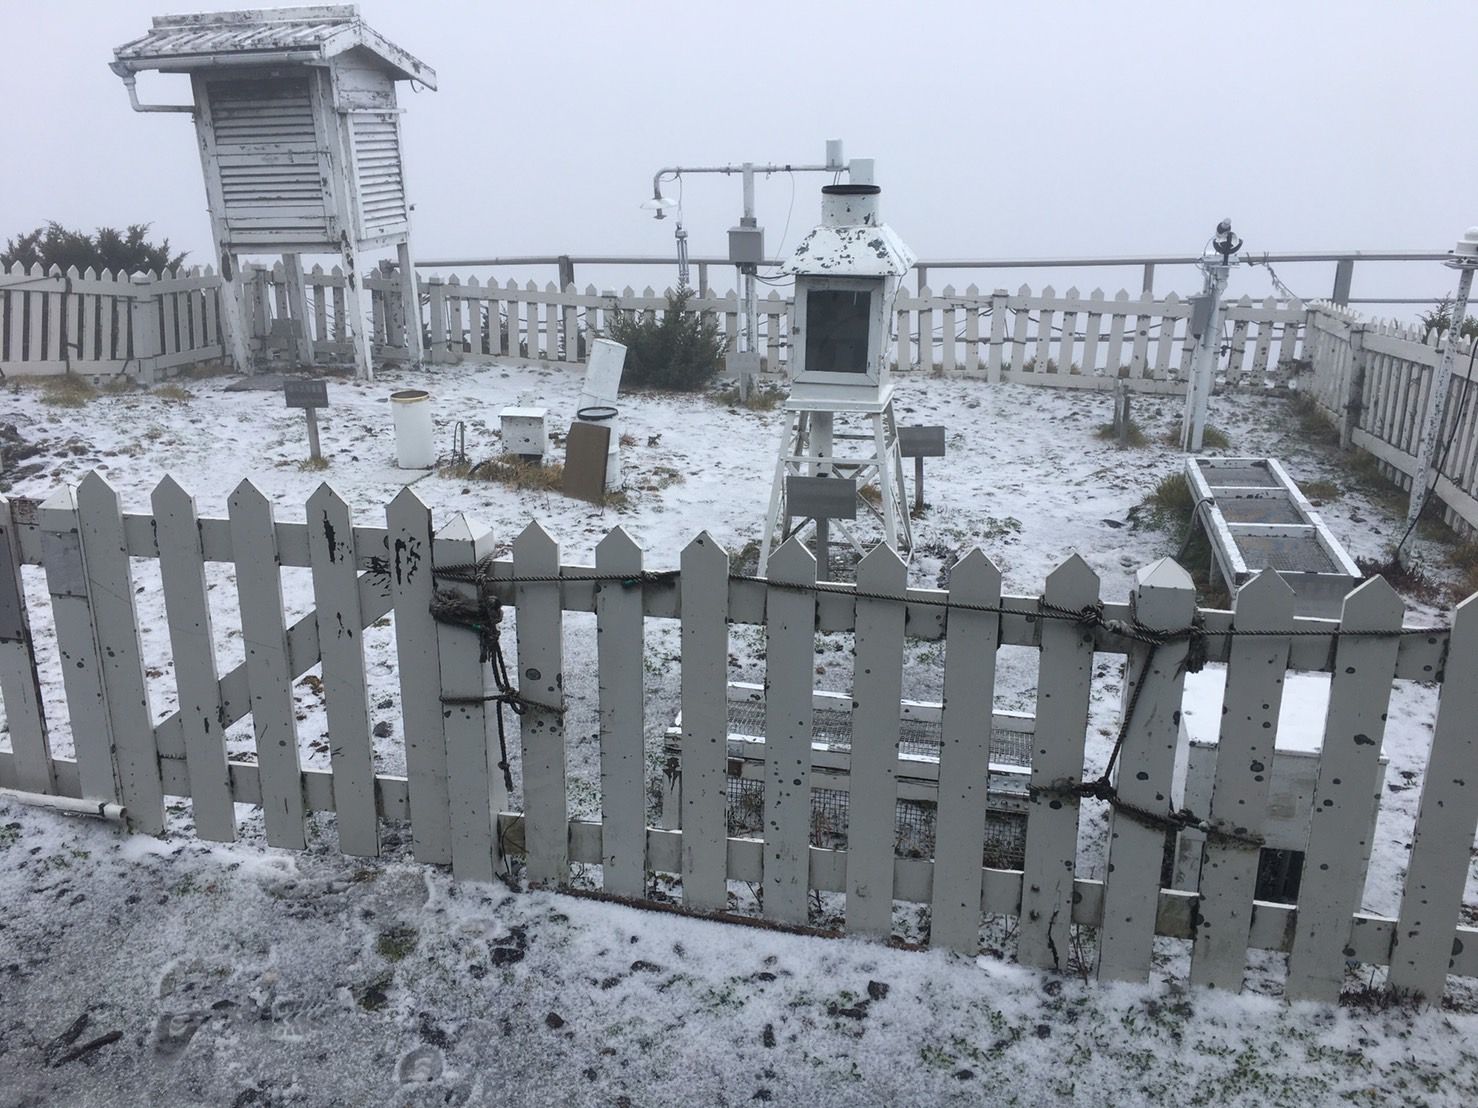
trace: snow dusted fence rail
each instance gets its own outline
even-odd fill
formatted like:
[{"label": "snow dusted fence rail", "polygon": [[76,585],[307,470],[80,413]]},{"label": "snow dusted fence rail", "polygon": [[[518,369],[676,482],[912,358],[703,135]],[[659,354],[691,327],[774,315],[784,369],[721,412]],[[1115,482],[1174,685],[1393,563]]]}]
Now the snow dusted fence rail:
[{"label": "snow dusted fence rail", "polygon": [[[1442,350],[1437,335],[1425,337],[1416,329],[1398,324],[1369,321],[1330,304],[1317,304],[1310,310],[1306,354],[1310,367],[1308,391],[1325,416],[1340,428],[1342,445],[1363,450],[1378,459],[1382,473],[1402,487],[1410,489],[1422,426],[1435,400],[1431,392]],[[1478,531],[1478,381],[1474,381],[1473,340],[1459,340],[1434,462],[1437,471],[1432,494],[1442,505],[1446,523],[1463,533]]]},{"label": "snow dusted fence rail", "polygon": [[[1236,611],[1196,610],[1190,578],[1168,559],[1142,570],[1129,603],[1101,603],[1099,578],[1075,555],[1049,576],[1042,596],[1002,596],[1000,571],[977,549],[955,564],[948,590],[907,588],[903,563],[881,546],[860,563],[857,585],[817,584],[813,555],[794,540],[775,553],[770,580],[732,574],[729,555],[706,533],[681,550],[678,569],[650,572],[644,551],[619,527],[597,546],[594,566],[564,565],[557,542],[534,523],[495,561],[493,535],[461,514],[434,529],[431,510],[408,488],[385,508],[385,526],[354,526],[352,509],[327,485],[307,500],[305,523],[275,521],[273,505],[247,481],[230,496],[228,518],[198,518],[192,496],[168,478],[154,491],[150,513],[122,512],[116,492],[96,474],[42,502],[0,500],[0,685],[11,742],[0,754],[0,787],[122,804],[136,830],[162,831],[167,797],[190,797],[197,835],[227,841],[237,834],[236,803],[259,805],[270,845],[303,849],[308,812],[335,811],[341,849],[360,856],[379,852],[381,820],[409,822],[415,856],[471,880],[491,880],[521,853],[531,883],[568,886],[574,862],[597,866],[606,893],[642,899],[655,871],[679,876],[683,904],[696,911],[728,910],[732,881],[758,886],[765,918],[804,926],[814,891],[843,894],[848,931],[886,937],[899,900],[931,907],[930,943],[975,956],[984,915],[1016,916],[1020,962],[1065,968],[1076,924],[1095,930],[1098,977],[1146,980],[1156,934],[1190,941],[1192,981],[1240,990],[1249,948],[1289,952],[1287,995],[1334,1000],[1349,960],[1390,967],[1391,984],[1438,998],[1450,973],[1478,977],[1478,929],[1459,924],[1478,807],[1473,719],[1478,709],[1478,597],[1457,607],[1451,629],[1403,629],[1400,598],[1379,578],[1349,594],[1340,620],[1292,619],[1287,586],[1269,572],[1239,591]],[[1271,747],[1287,668],[1333,673],[1299,905],[1253,901],[1260,832],[1267,817]],[[1393,679],[1442,684],[1398,918],[1360,912],[1371,790]],[[1200,891],[1161,887],[1184,670],[1192,649],[1230,665]],[[1024,867],[982,866],[995,657],[1001,645],[1040,651]],[[894,839],[902,659],[907,639],[945,640],[937,828],[933,857],[898,857]],[[817,630],[855,636],[854,721],[846,850],[811,846],[809,778]],[[764,838],[730,836],[726,820],[726,687],[731,624],[764,627],[767,701]],[[647,807],[644,648],[648,620],[681,621],[682,829],[654,827]],[[1110,788],[1084,781],[1084,752],[1096,652],[1128,659],[1104,881],[1079,876],[1079,803]],[[595,613],[601,819],[570,819],[564,652],[567,612]],[[376,772],[361,631],[390,616],[398,650],[405,775]],[[156,721],[141,649],[133,559],[158,560],[179,707]],[[206,577],[209,562],[233,567],[246,658],[221,674]],[[303,767],[293,685],[318,667],[327,704],[329,768]],[[62,674],[75,757],[53,755],[37,667]],[[521,811],[513,811],[499,740],[499,698],[517,703]],[[503,686],[484,659],[497,603],[512,611],[500,639],[516,641],[516,686]],[[284,616],[284,566],[311,569],[314,609],[290,625]],[[57,663],[39,656],[29,617],[49,600]],[[226,730],[250,716],[253,754],[228,757]],[[437,620],[451,600],[453,589],[479,629]]]},{"label": "snow dusted fence rail", "polygon": [[219,280],[210,269],[127,275],[52,267],[49,273],[36,264],[28,272],[17,262],[8,273],[0,273],[0,372],[7,376],[52,375],[73,372],[98,376],[130,372],[147,377],[170,368],[218,359],[222,356],[218,299]]}]

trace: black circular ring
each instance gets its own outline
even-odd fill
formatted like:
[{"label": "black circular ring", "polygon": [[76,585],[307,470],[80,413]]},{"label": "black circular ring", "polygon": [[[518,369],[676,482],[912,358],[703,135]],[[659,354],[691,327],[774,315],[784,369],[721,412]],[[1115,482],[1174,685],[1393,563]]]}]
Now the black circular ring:
[{"label": "black circular ring", "polygon": [[577,420],[592,422],[599,422],[612,419],[617,415],[619,410],[614,406],[599,405],[582,408],[577,411]]}]

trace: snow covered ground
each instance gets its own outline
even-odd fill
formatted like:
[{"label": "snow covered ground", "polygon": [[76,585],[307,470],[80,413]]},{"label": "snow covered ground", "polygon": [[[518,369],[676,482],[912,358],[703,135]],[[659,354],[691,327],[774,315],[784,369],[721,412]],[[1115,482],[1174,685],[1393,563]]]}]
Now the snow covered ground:
[{"label": "snow covered ground", "polygon": [[[308,853],[269,851],[251,810],[239,806],[244,839],[230,848],[196,843],[183,804],[162,841],[9,806],[0,811],[0,998],[0,1104],[749,1103],[860,1104],[1138,1102],[1313,1103],[1471,1103],[1478,1094],[1477,1015],[1468,988],[1446,1012],[1290,1008],[1265,995],[1236,999],[1179,990],[1184,950],[1162,941],[1158,981],[1147,989],[1087,986],[998,963],[763,932],[549,895],[461,886],[411,861],[392,831],[386,858],[368,863],[339,856],[331,819],[316,819]],[[278,519],[302,519],[305,498],[327,478],[369,524],[408,477],[394,468],[388,392],[426,386],[435,395],[439,449],[461,419],[474,460],[497,452],[497,410],[532,392],[567,424],[580,389],[577,373],[510,366],[385,373],[374,385],[335,382],[321,422],[327,472],[305,472],[303,419],[272,392],[224,392],[227,377],[188,382],[190,400],[143,392],[104,395],[77,409],[47,406],[31,388],[0,392],[0,420],[43,449],[5,493],[39,497],[97,467],[136,511],[166,472],[194,492],[202,515],[224,516],[228,492],[247,475],[275,501]],[[1003,569],[1007,591],[1027,595],[1074,549],[1103,577],[1105,598],[1125,598],[1137,567],[1172,550],[1134,509],[1180,456],[1159,445],[1122,452],[1093,434],[1111,415],[1108,397],[915,376],[898,383],[899,422],[947,425],[951,455],[928,463],[928,512],[917,523],[912,580],[932,585],[956,556],[978,543]],[[565,560],[588,562],[607,529],[620,523],[646,548],[648,568],[675,568],[681,545],[705,528],[735,553],[759,538],[782,417],[687,397],[635,394],[622,401],[627,503],[602,509],[553,495],[429,475],[415,484],[441,521],[462,510],[489,524],[504,548],[533,517],[561,541]],[[1337,457],[1305,438],[1281,399],[1217,397],[1212,417],[1239,454],[1277,455],[1298,482],[1331,481],[1341,489],[1320,510],[1356,558],[1381,555],[1397,519],[1351,484]],[[1434,688],[1399,683],[1384,748],[1391,762],[1364,907],[1394,912],[1435,708]],[[593,631],[588,617],[570,616],[566,639],[572,812],[598,812]],[[382,626],[365,635],[372,704],[391,732],[376,747],[382,772],[404,769],[391,629]],[[156,566],[134,562],[153,709],[172,711],[175,695]],[[677,704],[677,627],[648,621],[648,736],[653,759]],[[42,578],[26,569],[55,750],[71,751]],[[1095,683],[1088,761],[1101,766],[1119,702],[1119,660],[1104,656]],[[233,575],[225,565],[210,572],[221,666],[241,660]],[[1035,652],[1004,649],[996,700],[1004,710],[1033,707]],[[303,762],[327,767],[323,705],[312,680],[298,685]],[[937,697],[943,666],[938,644],[915,643],[905,657],[905,696]],[[739,627],[731,637],[733,679],[763,679],[762,637]],[[849,689],[850,657],[839,637],[818,659],[818,685]],[[1176,402],[1141,398],[1134,413],[1153,439],[1179,419]],[[1087,876],[1101,863],[1104,818],[1088,810],[1081,835]],[[284,571],[290,617],[311,609],[308,571]],[[1253,960],[1253,988],[1275,991],[1282,972],[1273,959]],[[1437,622],[1444,612],[1412,601],[1409,622]],[[67,1062],[65,1056],[115,1029],[122,1036]],[[249,748],[248,722],[228,734],[234,750]],[[88,1022],[65,1044],[58,1040],[84,1012]]]}]

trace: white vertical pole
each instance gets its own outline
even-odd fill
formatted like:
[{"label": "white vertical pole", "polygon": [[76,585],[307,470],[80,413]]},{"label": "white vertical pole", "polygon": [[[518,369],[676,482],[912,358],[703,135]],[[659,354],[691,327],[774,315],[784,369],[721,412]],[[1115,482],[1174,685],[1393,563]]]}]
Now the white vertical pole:
[{"label": "white vertical pole", "polygon": [[1227,281],[1229,267],[1225,264],[1209,264],[1205,266],[1204,295],[1211,298],[1210,314],[1197,343],[1192,371],[1189,382],[1181,438],[1181,449],[1189,453],[1198,453],[1202,448],[1209,401],[1219,349],[1221,300]]},{"label": "white vertical pole", "polygon": [[1405,531],[1396,552],[1397,559],[1405,568],[1409,542],[1415,530],[1414,525],[1423,508],[1432,479],[1431,472],[1445,421],[1446,403],[1467,303],[1472,288],[1474,265],[1463,265],[1461,270],[1454,308],[1443,351],[1430,392],[1431,400],[1424,417],[1417,453],[1417,460],[1412,479]]}]

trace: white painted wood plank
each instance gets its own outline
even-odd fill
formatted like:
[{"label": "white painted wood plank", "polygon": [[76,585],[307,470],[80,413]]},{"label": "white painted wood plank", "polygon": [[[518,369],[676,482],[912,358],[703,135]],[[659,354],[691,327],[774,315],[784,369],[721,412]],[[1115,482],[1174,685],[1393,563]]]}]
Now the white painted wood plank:
[{"label": "white painted wood plank", "polygon": [[1389,982],[1395,988],[1423,995],[1434,1004],[1443,995],[1449,964],[1456,952],[1451,938],[1462,900],[1478,819],[1478,731],[1472,725],[1478,711],[1478,623],[1478,598],[1475,594],[1455,609],[1435,729],[1425,774],[1392,955]]},{"label": "white painted wood plank", "polygon": [[443,735],[442,683],[437,645],[438,626],[430,610],[436,586],[432,574],[433,528],[431,511],[411,487],[405,487],[386,508],[387,532],[386,554],[394,616],[402,727],[404,737],[413,851],[417,861],[439,864],[452,863],[446,744]]},{"label": "white painted wood plank", "polygon": [[[987,364],[987,380],[991,385],[1001,381],[1005,358],[1004,350],[1007,325],[1007,297],[1004,290],[996,290],[991,297],[990,334]],[[1013,370],[1019,371],[1021,366],[1011,366]]]},{"label": "white painted wood plank", "polygon": [[1055,307],[1055,289],[1049,285],[1044,288],[1039,299],[1037,331],[1032,370],[1036,373],[1048,373],[1051,357],[1052,331]]},{"label": "white painted wood plank", "polygon": [[[804,924],[808,921],[809,863],[811,820],[811,758],[812,754],[815,593],[807,590],[816,583],[817,565],[814,555],[794,536],[774,553],[768,567],[770,580],[777,584],[767,589],[766,608],[765,792],[764,799],[764,914],[769,918],[792,924]],[[800,588],[776,587],[789,584]]]},{"label": "white painted wood plank", "polygon": [[[597,585],[596,602],[602,825],[602,887],[610,894],[640,898],[646,890],[646,783],[644,689],[644,621],[641,585],[604,580]],[[596,547],[596,567],[599,575],[626,575],[638,579],[643,567],[643,551],[623,528],[617,526]]]},{"label": "white painted wood plank", "polygon": [[261,782],[264,819],[269,845],[298,849],[305,848],[304,802],[291,670],[283,611],[281,582],[272,504],[250,481],[242,481],[228,499],[250,703]]},{"label": "white painted wood plank", "polygon": [[196,834],[212,841],[232,841],[235,837],[235,818],[222,717],[214,637],[195,502],[192,496],[168,476],[153,490],[152,503],[159,553],[159,561],[173,660],[185,757],[188,770]]},{"label": "white painted wood plank", "polygon": [[1019,372],[1024,371],[1027,358],[1028,336],[1030,322],[1030,288],[1022,284],[1012,305],[1016,308],[1012,321],[1012,343],[1011,352],[1008,360],[1012,370]]},{"label": "white painted wood plank", "polygon": [[365,625],[359,602],[359,577],[355,559],[351,509],[332,487],[325,482],[307,499],[306,510],[315,607],[322,664],[322,687],[325,696],[336,815],[341,851],[350,855],[370,857],[379,855],[379,836],[375,800],[373,747],[366,682],[362,629]]},{"label": "white painted wood plank", "polygon": [[[1171,781],[1181,708],[1187,641],[1178,639],[1158,646],[1151,657],[1149,647],[1136,644],[1129,657],[1124,688],[1124,707],[1129,707],[1135,686],[1140,686],[1133,717],[1129,722],[1115,781],[1119,799],[1142,810],[1169,813]],[[1111,816],[1104,896],[1103,925],[1100,930],[1097,975],[1102,980],[1146,981],[1149,973],[1165,839],[1164,829],[1143,824],[1116,809]],[[1189,625],[1195,610],[1195,591],[1189,575],[1172,560],[1162,559],[1139,571],[1134,595],[1137,623],[1152,630],[1178,629]]]},{"label": "white painted wood plank", "polygon": [[1077,310],[1075,305],[1078,295],[1077,287],[1067,289],[1065,296],[1057,361],[1057,373],[1065,376],[1072,373],[1076,354],[1077,334]]},{"label": "white painted wood plank", "polygon": [[93,471],[78,485],[77,496],[79,528],[96,639],[122,801],[128,809],[129,822],[145,833],[160,834],[164,829],[163,798],[159,762],[139,642],[133,585],[117,492]]},{"label": "white painted wood plank", "polygon": [[52,793],[54,782],[42,695],[34,657],[34,647],[21,568],[20,544],[15,534],[9,500],[0,496],[0,700],[5,710],[18,786],[27,792]]},{"label": "white painted wood plank", "polygon": [[[1233,638],[1226,681],[1209,818],[1211,826],[1257,841],[1265,826],[1277,728],[1290,640],[1270,634]],[[1241,992],[1260,853],[1259,846],[1210,836],[1203,847],[1200,912],[1192,954],[1191,979],[1194,984]],[[1234,629],[1267,632],[1293,629],[1294,592],[1276,572],[1267,569],[1238,591],[1234,601]]]},{"label": "white painted wood plank", "polygon": [[[980,952],[981,882],[989,756],[999,625],[999,615],[952,608],[947,612],[944,682],[930,938],[930,944],[973,957]],[[999,606],[1002,580],[998,568],[976,547],[952,567],[949,585],[949,602],[985,606]]]},{"label": "white painted wood plank", "polygon": [[1112,378],[1119,378],[1122,364],[1124,333],[1128,308],[1128,292],[1122,289],[1115,296],[1111,309],[1109,338],[1105,356],[1106,375]]},{"label": "white painted wood plank", "polygon": [[113,761],[111,732],[86,581],[75,496],[70,488],[62,487],[42,504],[37,514],[41,529],[41,554],[47,580],[70,724],[79,768],[79,785],[84,798],[115,801],[120,798]]},{"label": "white painted wood plank", "polygon": [[[849,933],[888,937],[892,930],[893,882],[896,833],[897,776],[904,616],[903,603],[859,597],[857,601],[847,865],[846,926]],[[903,598],[907,569],[892,548],[880,543],[858,565],[858,592]],[[804,670],[808,683],[815,661],[808,657]]]},{"label": "white painted wood plank", "polygon": [[1096,376],[1098,371],[1097,367],[1100,329],[1104,302],[1104,291],[1096,287],[1090,295],[1088,315],[1086,319],[1081,370],[1085,376]]},{"label": "white painted wood plank", "polygon": [[[1288,999],[1336,1003],[1344,980],[1350,922],[1360,903],[1381,776],[1379,761],[1399,642],[1395,634],[1388,638],[1351,637],[1338,640],[1317,781],[1311,804],[1311,818],[1285,990]],[[1368,579],[1344,600],[1341,630],[1394,631],[1402,626],[1404,602],[1382,577]]]},{"label": "white painted wood plank", "polygon": [[[1075,796],[1054,796],[1042,790],[1071,789],[1082,780],[1089,700],[1093,671],[1094,642],[1092,630],[1075,622],[1058,618],[1041,621],[1041,647],[1033,745],[1017,960],[1024,965],[1065,970],[1071,945],[1070,929],[1080,801]],[[1100,579],[1080,556],[1074,554],[1046,578],[1043,600],[1057,607],[1077,611],[1099,600]]]},{"label": "white painted wood plank", "polygon": [[[498,811],[506,805],[506,789],[501,770],[497,768],[497,707],[483,699],[495,692],[490,666],[482,660],[480,639],[476,629],[440,621],[435,625],[440,683],[439,704],[444,748],[452,873],[457,880],[491,882],[504,864],[495,823]],[[482,524],[458,513],[436,535],[437,565],[463,565],[478,562],[493,551],[493,537]],[[476,602],[478,588],[473,584],[446,582],[438,587]],[[419,772],[429,772],[433,752],[427,751]]]},{"label": "white painted wood plank", "polygon": [[727,718],[726,685],[728,647],[728,588],[729,556],[706,531],[684,547],[680,562],[681,631],[682,793],[681,869],[684,906],[707,910],[727,908],[726,759]]},{"label": "white painted wood plank", "polygon": [[[566,884],[569,878],[563,676],[561,586],[557,581],[516,585],[518,664],[518,692],[527,705],[520,719],[525,820],[529,882]],[[536,523],[531,523],[513,543],[514,578],[559,577],[559,544]]]}]

